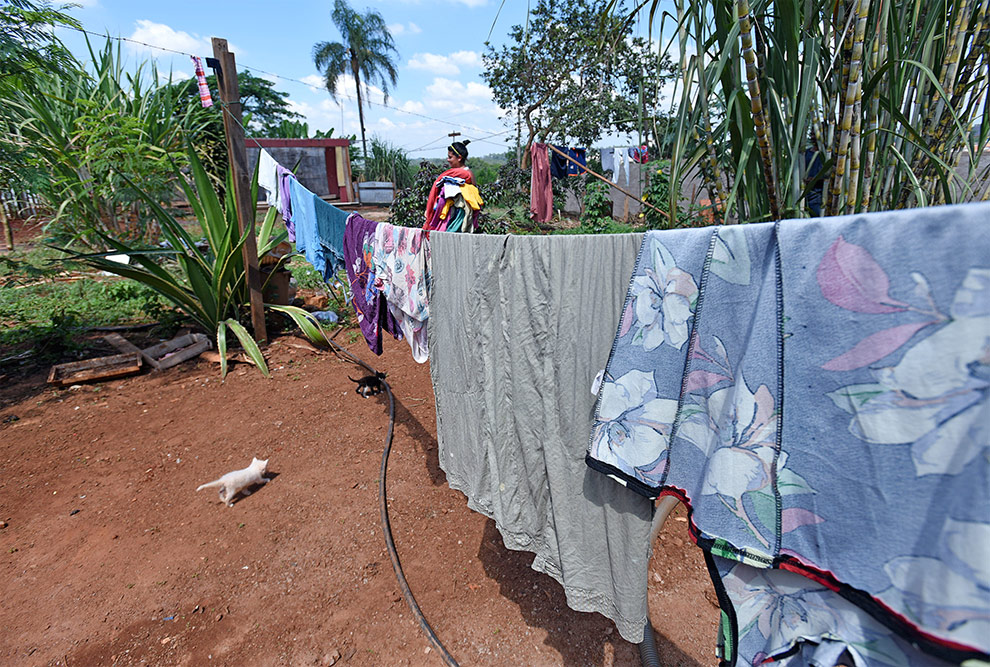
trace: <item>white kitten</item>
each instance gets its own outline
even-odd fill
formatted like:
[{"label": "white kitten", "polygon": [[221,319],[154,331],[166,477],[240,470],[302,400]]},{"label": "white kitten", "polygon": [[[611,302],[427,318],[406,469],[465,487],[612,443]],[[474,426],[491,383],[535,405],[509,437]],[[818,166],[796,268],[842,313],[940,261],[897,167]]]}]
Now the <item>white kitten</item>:
[{"label": "white kitten", "polygon": [[[253,458],[252,463],[246,468],[230,472],[216,480],[202,485],[197,488],[197,492],[206,488],[220,487],[219,497],[229,508],[233,505],[232,500],[235,495],[254,484],[262,484],[270,481],[263,476],[267,469],[267,460],[261,460]],[[249,490],[244,495],[250,495]]]}]

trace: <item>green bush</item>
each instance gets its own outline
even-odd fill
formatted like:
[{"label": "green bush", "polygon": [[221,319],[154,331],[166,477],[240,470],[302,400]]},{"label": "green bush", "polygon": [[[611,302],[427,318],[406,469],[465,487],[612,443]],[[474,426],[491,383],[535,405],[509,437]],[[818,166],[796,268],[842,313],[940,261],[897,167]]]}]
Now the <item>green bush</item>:
[{"label": "green bush", "polygon": [[445,168],[441,166],[424,160],[420,162],[419,169],[412,184],[398,191],[395,196],[391,205],[389,222],[394,225],[409,227],[423,227],[425,210],[430,190],[435,180]]},{"label": "green bush", "polygon": [[587,233],[602,233],[613,221],[613,203],[609,196],[610,186],[596,179],[592,179],[586,184],[583,202],[583,213],[581,217],[581,228]]}]

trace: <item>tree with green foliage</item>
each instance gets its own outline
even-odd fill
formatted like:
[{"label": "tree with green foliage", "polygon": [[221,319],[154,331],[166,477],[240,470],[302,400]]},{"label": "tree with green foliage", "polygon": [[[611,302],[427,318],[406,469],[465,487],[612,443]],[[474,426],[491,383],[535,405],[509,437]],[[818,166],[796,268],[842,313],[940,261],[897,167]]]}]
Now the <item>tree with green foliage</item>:
[{"label": "tree with green foliage", "polygon": [[609,132],[632,132],[643,120],[658,115],[659,91],[665,81],[675,76],[675,70],[669,58],[653,53],[645,39],[632,36],[633,24],[606,12],[608,0],[538,0],[531,9],[526,25],[514,25],[509,33],[509,44],[498,49],[489,46],[484,56],[484,78],[493,91],[495,103],[504,108],[516,110],[526,127],[525,147],[538,140],[552,143],[590,145]]},{"label": "tree with green foliage", "polygon": [[54,26],[79,27],[79,23],[59,8],[55,8],[48,0],[35,1],[27,0],[5,0],[0,6],[0,85],[9,83],[8,78],[13,77],[20,79],[22,85],[30,85],[31,77],[39,72],[63,72],[76,66],[75,60],[53,33]]},{"label": "tree with green foliage", "polygon": [[313,49],[313,57],[316,68],[323,73],[325,87],[333,99],[337,99],[341,76],[349,74],[353,77],[356,88],[364,159],[368,157],[363,109],[363,96],[368,96],[368,86],[376,81],[380,84],[386,103],[389,95],[389,85],[394,86],[397,81],[397,70],[395,59],[399,57],[392,36],[381,14],[369,9],[362,15],[352,9],[345,0],[335,0],[331,18],[342,37],[343,42],[318,42]]},{"label": "tree with green foliage", "polygon": [[[240,100],[248,136],[263,137],[275,136],[284,121],[296,121],[303,117],[291,109],[287,100],[288,94],[275,89],[274,84],[269,80],[255,76],[250,71],[242,70],[237,74]],[[183,98],[199,102],[198,84],[194,77],[176,84]],[[212,91],[218,91],[216,76],[212,74],[206,77],[207,83]],[[222,128],[222,118],[217,114],[218,121]]]}]

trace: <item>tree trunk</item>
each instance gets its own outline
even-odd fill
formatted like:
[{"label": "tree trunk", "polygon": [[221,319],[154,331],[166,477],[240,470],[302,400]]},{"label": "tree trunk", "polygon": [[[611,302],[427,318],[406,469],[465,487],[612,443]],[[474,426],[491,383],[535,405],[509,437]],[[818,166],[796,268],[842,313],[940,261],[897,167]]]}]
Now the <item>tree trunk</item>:
[{"label": "tree trunk", "polygon": [[351,64],[354,79],[356,84],[357,98],[359,110],[359,118],[362,142],[363,159],[366,164],[367,158],[367,149],[365,135],[365,128],[363,110],[363,106],[360,83],[360,77],[358,64],[356,60],[352,58]]},{"label": "tree trunk", "polygon": [[7,251],[13,251],[14,245],[12,229],[6,211],[6,205],[2,198],[0,198],[0,224],[2,227]]}]

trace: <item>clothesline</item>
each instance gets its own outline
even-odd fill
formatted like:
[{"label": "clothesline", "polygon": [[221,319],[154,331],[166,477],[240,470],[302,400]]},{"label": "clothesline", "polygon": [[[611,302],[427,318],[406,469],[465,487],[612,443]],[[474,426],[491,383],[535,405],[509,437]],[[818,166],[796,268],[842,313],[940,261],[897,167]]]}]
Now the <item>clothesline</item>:
[{"label": "clothesline", "polygon": [[621,192],[627,196],[641,203],[642,205],[652,209],[664,216],[669,220],[671,215],[646,201],[645,198],[639,198],[606,178],[587,167],[565,153],[561,151],[551,144],[547,144],[548,148],[569,161],[573,163],[605,183]]},{"label": "clothesline", "polygon": [[[536,552],[534,568],[559,579],[572,608],[606,614],[629,641],[640,641],[645,621],[651,502],[656,493],[672,493],[691,508],[689,530],[706,555],[723,611],[728,659],[750,663],[759,656],[799,655],[803,661],[826,660],[847,649],[868,665],[918,665],[986,658],[990,644],[980,629],[986,598],[984,580],[990,507],[985,356],[990,340],[990,251],[985,230],[990,204],[973,204],[836,218],[600,236],[531,236],[431,233],[347,215],[340,248],[363,335],[378,355],[383,331],[408,340],[416,361],[429,359],[437,407],[439,456],[451,487],[466,493],[470,507],[495,519],[507,547]],[[782,589],[806,620],[796,628],[775,615]],[[605,360],[604,382],[594,394],[574,388],[588,386]],[[842,472],[853,461],[867,478],[854,480]],[[566,312],[583,326],[561,326],[560,312]],[[884,467],[876,467],[876,447],[883,446]],[[573,464],[585,457],[595,473]]]}]

